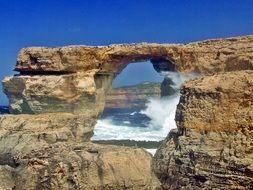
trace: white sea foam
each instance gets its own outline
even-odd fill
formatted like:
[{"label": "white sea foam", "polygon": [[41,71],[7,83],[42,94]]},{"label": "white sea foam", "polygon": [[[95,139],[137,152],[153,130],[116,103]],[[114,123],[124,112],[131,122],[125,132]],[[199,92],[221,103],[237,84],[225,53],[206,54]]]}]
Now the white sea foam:
[{"label": "white sea foam", "polygon": [[154,156],[157,150],[158,149],[145,149]]},{"label": "white sea foam", "polygon": [[130,114],[131,116],[136,114],[138,112],[135,111]]},{"label": "white sea foam", "polygon": [[[112,120],[108,118],[99,120],[98,121],[95,127],[94,133],[93,140],[110,140],[115,139],[117,140],[122,139],[139,140],[143,140],[156,141],[163,140],[171,129],[176,128],[174,117],[175,118],[176,107],[179,101],[180,95],[178,91],[175,95],[164,98],[151,98],[147,104],[147,108],[139,113],[146,114],[151,120],[149,123],[148,127],[134,127],[123,125],[115,125]],[[175,89],[179,89],[182,82],[186,80],[197,75],[192,74],[186,75],[181,75],[177,73],[167,72],[162,74],[169,77],[173,80]]]},{"label": "white sea foam", "polygon": [[138,140],[140,141],[143,140],[157,141],[163,139],[166,135],[167,134],[163,135],[161,130],[157,130],[151,129],[148,127],[134,127],[123,125],[117,125],[113,124],[113,121],[109,119],[104,119],[102,120],[98,120],[97,124],[96,124],[94,132],[94,136],[91,138],[94,140],[119,140],[123,139]]},{"label": "white sea foam", "polygon": [[161,140],[165,138],[168,133],[171,129],[176,128],[175,120],[174,119],[175,117],[176,107],[179,101],[179,93],[175,94],[175,95],[160,99],[156,98],[151,98],[148,103],[146,109],[140,112],[141,113],[147,115],[151,120],[148,128],[153,131],[159,131],[161,139],[157,139],[157,140]]}]

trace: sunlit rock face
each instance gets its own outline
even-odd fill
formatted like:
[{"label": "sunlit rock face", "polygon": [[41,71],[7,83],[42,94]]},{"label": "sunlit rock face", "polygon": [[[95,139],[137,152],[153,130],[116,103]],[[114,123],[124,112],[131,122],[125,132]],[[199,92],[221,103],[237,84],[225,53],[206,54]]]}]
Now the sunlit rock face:
[{"label": "sunlit rock face", "polygon": [[144,150],[139,148],[131,148],[116,146],[97,145],[90,142],[89,143],[97,117],[92,117],[89,113],[85,114],[55,113],[47,113],[43,114],[30,114],[8,115],[0,116],[0,189],[78,189],[93,189],[97,190],[102,189],[148,189],[153,190],[161,185],[151,169],[151,155]]},{"label": "sunlit rock face", "polygon": [[99,73],[119,73],[128,63],[150,60],[154,63],[156,70],[161,71],[176,70],[182,72],[188,72],[193,71],[203,73],[214,73],[226,71],[253,69],[252,55],[253,47],[253,36],[243,36],[233,38],[209,40],[186,44],[154,44],[150,43],[130,44],[124,44],[104,46],[99,46],[95,47],[91,46],[68,46],[55,48],[39,47],[23,48],[19,54],[15,70],[25,73],[48,72],[63,72],[67,73],[80,72],[86,72],[91,70],[95,70]]},{"label": "sunlit rock face", "polygon": [[101,113],[104,106],[105,94],[111,86],[111,82],[116,75],[131,62],[138,62],[150,59],[153,63],[154,67],[158,72],[164,71],[197,72],[203,74],[237,70],[253,69],[252,55],[253,49],[253,36],[246,36],[233,38],[210,40],[186,44],[151,44],[147,43],[135,44],[126,44],[94,47],[90,46],[68,46],[56,48],[39,47],[23,48],[19,54],[15,70],[20,72],[21,75],[6,78],[3,82],[4,90],[10,101],[10,111],[15,114],[24,113],[64,112],[75,113],[80,113],[88,111]]},{"label": "sunlit rock face", "polygon": [[19,144],[18,151],[25,151],[20,149],[21,144],[26,145],[28,142],[36,146],[40,143],[45,144],[51,144],[59,142],[84,142],[89,141],[93,133],[94,126],[96,122],[96,117],[89,114],[85,115],[65,113],[49,113],[43,114],[30,115],[26,114],[18,115],[4,115],[0,117],[0,134],[1,138],[0,141],[1,153],[6,152],[2,149],[9,151],[15,151],[13,145]]},{"label": "sunlit rock face", "polygon": [[237,72],[230,72],[223,74],[202,77],[186,82],[182,87],[180,101],[177,108],[176,120],[177,124],[177,129],[170,132],[161,148],[157,152],[153,163],[155,172],[162,183],[164,189],[210,189],[214,188],[231,189],[253,189],[253,183],[253,105],[253,71],[239,71]]},{"label": "sunlit rock face", "polygon": [[[49,146],[37,147],[31,152],[23,152],[12,159],[15,165],[11,166],[8,165],[0,166],[1,175],[0,176],[0,187],[4,189],[65,189],[92,189],[96,190],[105,189],[143,189],[151,190],[159,188],[160,184],[156,177],[151,172],[151,156],[145,151],[141,149],[107,145],[108,146],[103,146],[91,143],[67,143],[57,143]],[[11,151],[10,155],[13,155]]]},{"label": "sunlit rock face", "polygon": [[7,95],[10,101],[10,112],[14,114],[29,113],[57,113],[61,112],[74,113],[82,113],[94,115],[99,115],[102,111],[104,107],[105,97],[106,92],[110,89],[113,76],[111,75],[96,75],[93,73],[73,73],[75,74],[53,75],[19,75],[11,77],[6,77],[3,81],[3,86],[5,94]]},{"label": "sunlit rock face", "polygon": [[154,169],[165,189],[184,187],[188,188],[230,187],[252,189],[252,183],[252,91],[252,71],[237,71],[242,70],[252,70],[253,36],[246,36],[225,39],[221,39],[185,44],[127,44],[95,47],[85,46],[69,46],[56,48],[36,47],[22,49],[19,55],[15,69],[20,74],[5,78],[3,82],[4,91],[8,96],[10,103],[10,112],[17,115],[0,115],[0,189],[130,189],[156,189],[160,186],[151,168],[151,156],[144,149],[97,145],[89,142],[96,120],[103,110],[106,94],[111,87],[111,83],[114,77],[124,69],[129,63],[150,60],[158,72],[169,71],[189,72],[194,71],[204,75],[209,74],[228,72],[224,74],[203,77],[189,82],[184,85],[181,91],[182,95],[176,116],[178,131],[172,131],[156,155],[154,163]]}]

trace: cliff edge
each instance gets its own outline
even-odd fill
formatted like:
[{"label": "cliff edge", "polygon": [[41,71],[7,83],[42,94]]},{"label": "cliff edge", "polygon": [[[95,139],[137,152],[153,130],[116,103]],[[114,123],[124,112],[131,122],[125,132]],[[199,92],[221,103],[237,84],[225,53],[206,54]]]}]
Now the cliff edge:
[{"label": "cliff edge", "polygon": [[[132,189],[208,189],[212,188],[229,189],[252,189],[252,140],[253,64],[253,35],[237,37],[222,39],[216,39],[186,44],[124,44],[94,47],[88,46],[69,46],[53,48],[43,47],[37,47],[25,48],[20,51],[15,69],[19,74],[3,79],[3,88],[10,101],[10,115],[0,115],[0,188],[5,189]],[[161,147],[156,154],[151,166],[152,156],[143,149],[116,146],[96,145],[90,141],[96,121],[104,109],[106,96],[112,86],[112,81],[129,63],[151,60],[156,71],[197,72],[203,76],[185,83],[181,90],[181,96],[176,115],[177,130],[171,131]]]},{"label": "cliff edge", "polygon": [[202,77],[188,81],[181,87],[181,97],[177,109],[176,117],[177,129],[173,130],[169,133],[162,146],[158,149],[153,162],[155,171],[162,184],[164,189],[249,189],[253,189],[253,88],[253,71],[240,71]]}]

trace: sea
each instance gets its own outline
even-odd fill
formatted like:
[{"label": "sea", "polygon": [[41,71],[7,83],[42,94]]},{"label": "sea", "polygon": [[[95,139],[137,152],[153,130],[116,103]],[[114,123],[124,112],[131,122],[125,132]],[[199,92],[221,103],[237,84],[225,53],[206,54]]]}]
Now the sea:
[{"label": "sea", "polygon": [[126,139],[138,141],[160,141],[164,139],[170,130],[176,127],[175,121],[174,119],[175,115],[176,107],[179,101],[179,92],[174,95],[164,98],[150,98],[147,104],[145,109],[141,110],[133,110],[129,109],[119,110],[105,110],[101,117],[97,122],[92,140],[126,140]]},{"label": "sea", "polygon": [[9,110],[8,106],[0,106],[0,114],[9,114]]},{"label": "sea", "polygon": [[180,86],[184,81],[197,76],[195,73],[191,73],[183,75],[176,72],[164,72],[163,75],[172,79],[174,85],[172,86],[176,92],[176,93],[170,96],[159,98],[150,98],[146,104],[145,109],[141,110],[105,110],[95,126],[94,135],[91,140],[124,140],[126,139],[138,141],[160,141],[165,139],[168,134],[170,130],[176,128],[175,118],[176,108],[179,102],[180,94]]},{"label": "sea", "polygon": [[[164,139],[170,130],[176,127],[174,119],[175,114],[176,106],[179,100],[179,93],[172,96],[160,99],[158,98],[151,98],[148,102],[145,109],[141,110],[127,109],[105,109],[102,115],[95,126],[94,135],[91,140],[127,140],[125,139],[140,141],[159,141]],[[8,106],[0,106],[0,114],[9,114]]]},{"label": "sea", "polygon": [[[168,134],[170,130],[176,128],[175,118],[176,108],[179,102],[180,94],[179,90],[182,83],[186,80],[197,76],[193,73],[185,75],[181,75],[178,73],[171,72],[167,72],[163,75],[172,79],[174,85],[172,86],[176,92],[175,94],[168,96],[160,98],[150,98],[147,103],[144,109],[140,110],[128,109],[105,109],[102,115],[98,120],[94,130],[94,134],[92,140],[123,140],[146,141],[160,141],[165,139]],[[9,114],[8,106],[0,106],[0,114]],[[147,150],[153,154],[155,154],[156,149]]]}]

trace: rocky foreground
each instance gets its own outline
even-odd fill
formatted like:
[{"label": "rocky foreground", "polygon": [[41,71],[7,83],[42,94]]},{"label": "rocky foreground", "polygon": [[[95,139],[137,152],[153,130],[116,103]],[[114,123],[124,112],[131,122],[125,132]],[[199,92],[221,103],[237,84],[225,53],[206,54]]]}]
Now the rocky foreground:
[{"label": "rocky foreground", "polygon": [[95,124],[95,119],[82,115],[62,114],[17,115],[6,115],[0,117],[0,189],[99,189],[153,189],[159,186],[159,182],[151,171],[151,157],[149,153],[139,148],[132,148],[108,145],[104,146],[95,144],[90,142],[90,138]]},{"label": "rocky foreground", "polygon": [[203,77],[186,82],[181,89],[181,97],[176,116],[177,128],[169,133],[162,146],[157,152],[153,162],[155,172],[162,183],[163,189],[207,189],[211,188],[228,189],[253,189],[253,71],[239,71],[222,74]]},{"label": "rocky foreground", "polygon": [[[83,46],[69,46],[56,48],[36,47],[22,49],[19,55],[15,69],[20,74],[6,78],[3,81],[3,88],[10,101],[10,115],[0,115],[0,189],[131,189],[253,189],[253,144],[252,140],[253,128],[253,77],[253,35],[233,38],[212,40],[187,44],[126,44],[97,47]],[[150,154],[140,148],[106,145],[98,145],[90,142],[96,120],[104,110],[106,95],[111,87],[112,80],[129,63],[148,59],[152,62],[154,67],[158,72],[163,71],[196,72],[203,75],[196,79],[188,81],[181,87],[181,96],[176,115],[177,129],[170,132],[153,159]]]}]

